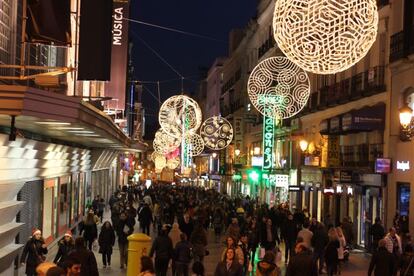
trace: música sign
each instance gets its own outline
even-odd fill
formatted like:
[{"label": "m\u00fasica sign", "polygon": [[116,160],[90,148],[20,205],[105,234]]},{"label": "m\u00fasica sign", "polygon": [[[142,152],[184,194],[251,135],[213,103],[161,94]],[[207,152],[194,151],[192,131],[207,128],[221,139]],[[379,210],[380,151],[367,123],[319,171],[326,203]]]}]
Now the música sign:
[{"label": "m\u00fasica sign", "polygon": [[265,171],[269,171],[273,168],[274,158],[273,149],[274,151],[274,139],[275,123],[275,119],[271,117],[264,116],[263,133],[263,161],[262,170]]}]

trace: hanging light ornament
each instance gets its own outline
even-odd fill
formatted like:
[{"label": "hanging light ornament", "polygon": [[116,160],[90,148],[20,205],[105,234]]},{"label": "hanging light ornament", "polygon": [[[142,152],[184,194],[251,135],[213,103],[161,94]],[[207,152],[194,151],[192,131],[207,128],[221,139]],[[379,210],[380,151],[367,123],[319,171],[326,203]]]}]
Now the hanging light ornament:
[{"label": "hanging light ornament", "polygon": [[151,159],[154,163],[156,159],[158,157],[164,157],[164,155],[155,151],[151,154],[150,160]]},{"label": "hanging light ornament", "polygon": [[280,119],[284,119],[289,118],[300,112],[307,103],[310,93],[310,83],[307,73],[297,66],[287,58],[283,57],[273,57],[264,60],[257,65],[249,76],[248,85],[248,94],[251,102],[256,109],[265,116]]},{"label": "hanging light ornament", "polygon": [[161,170],[166,166],[167,162],[166,158],[163,156],[157,156],[154,161],[155,165],[155,167],[157,170]]},{"label": "hanging light ornament", "polygon": [[195,133],[191,133],[193,134],[187,134],[185,138],[185,143],[187,144],[188,148],[188,152],[190,157],[196,156],[202,153],[204,149],[204,143],[203,138],[199,135]]},{"label": "hanging light ornament", "polygon": [[181,140],[175,137],[171,136],[166,133],[161,129],[160,129],[155,133],[155,137],[153,141],[153,147],[155,151],[164,155],[165,155],[174,151],[180,146]]},{"label": "hanging light ornament", "polygon": [[181,138],[183,134],[183,131],[188,132],[195,132],[199,128],[201,124],[202,116],[201,109],[196,101],[184,95],[180,95],[178,96],[173,96],[166,100],[162,105],[159,112],[159,122],[162,128],[167,134],[172,136],[176,138]]},{"label": "hanging light ornament", "polygon": [[177,157],[172,159],[167,160],[166,166],[170,169],[173,170],[179,167],[180,163],[181,163],[180,158]]},{"label": "hanging light ornament", "polygon": [[276,0],[273,22],[274,37],[278,46],[289,59],[304,70],[319,74],[332,74],[346,70],[360,60],[366,55],[376,39],[378,23],[377,0]]},{"label": "hanging light ornament", "polygon": [[220,150],[226,148],[230,144],[233,139],[233,128],[231,124],[224,118],[216,116],[213,116],[204,121],[200,129],[200,133],[206,147],[215,150]]}]

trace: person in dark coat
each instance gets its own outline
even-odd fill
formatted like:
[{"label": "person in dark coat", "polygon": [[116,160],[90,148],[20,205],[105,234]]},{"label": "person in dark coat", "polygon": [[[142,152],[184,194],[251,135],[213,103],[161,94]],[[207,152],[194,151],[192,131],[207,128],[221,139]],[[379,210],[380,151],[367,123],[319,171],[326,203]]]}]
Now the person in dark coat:
[{"label": "person in dark coat", "polygon": [[335,229],[336,228],[331,228],[328,233],[329,241],[325,249],[325,261],[327,269],[328,276],[332,276],[336,274],[338,270],[339,259],[338,258],[338,249],[340,248],[340,244],[337,233]]},{"label": "person in dark coat", "polygon": [[321,223],[317,223],[317,225],[311,240],[312,246],[314,250],[313,251],[314,260],[318,265],[318,270],[321,275],[323,269],[324,263],[324,259],[325,249],[329,241],[328,234],[326,230],[326,227]]},{"label": "person in dark coat", "polygon": [[68,259],[75,259],[80,260],[81,264],[81,269],[80,276],[99,276],[99,274],[96,259],[93,252],[87,249],[86,246],[85,240],[83,237],[79,237],[75,239],[75,249],[70,252],[68,256]]},{"label": "person in dark coat", "polygon": [[99,247],[100,245],[99,251],[102,255],[103,268],[104,267],[105,269],[108,265],[109,268],[111,264],[112,247],[113,248],[115,241],[115,232],[110,222],[106,221],[103,225],[98,239]]},{"label": "person in dark coat", "polygon": [[372,250],[375,251],[377,250],[379,241],[384,238],[385,234],[385,230],[381,223],[381,221],[379,217],[378,216],[375,220],[375,222],[372,226],[371,229],[370,234],[372,237],[373,242],[372,246]]},{"label": "person in dark coat", "polygon": [[95,215],[93,209],[90,209],[86,217],[83,222],[80,234],[84,233],[83,234],[83,236],[87,244],[88,249],[92,251],[92,247],[93,243],[97,238],[98,237],[97,224],[99,222],[99,218]]},{"label": "person in dark coat", "polygon": [[318,276],[317,266],[313,260],[312,254],[307,247],[305,243],[298,243],[295,247],[295,256],[292,257],[288,265],[287,270],[286,276]]},{"label": "person in dark coat", "polygon": [[256,276],[276,276],[280,275],[279,270],[276,264],[275,263],[275,253],[274,255],[272,251],[267,251],[264,256],[262,260],[257,263],[257,265]]},{"label": "person in dark coat", "polygon": [[134,231],[134,227],[128,219],[127,215],[123,212],[120,216],[120,219],[116,228],[116,233],[118,237],[118,243],[120,255],[120,268],[123,269],[127,263],[128,247],[128,242],[127,237],[133,233]]},{"label": "person in dark coat", "polygon": [[289,259],[294,255],[294,251],[297,234],[297,227],[292,214],[289,214],[286,221],[285,222],[282,226],[281,228],[282,232],[282,239],[284,240],[285,244],[285,262],[287,265]]},{"label": "person in dark coat", "polygon": [[215,271],[214,276],[242,276],[243,274],[243,268],[235,258],[235,250],[232,248],[228,248],[225,253],[225,255],[222,261],[217,264]]},{"label": "person in dark coat", "polygon": [[24,265],[26,264],[26,269],[25,271],[27,276],[33,276],[37,275],[36,272],[36,267],[41,263],[45,261],[45,256],[48,251],[47,247],[41,235],[41,231],[39,229],[35,229],[32,231],[32,235],[25,245],[21,257],[21,264]]},{"label": "person in dark coat", "polygon": [[138,215],[138,219],[140,223],[141,228],[143,233],[150,235],[150,226],[153,220],[152,212],[147,203],[144,203],[143,207],[140,210]]},{"label": "person in dark coat", "polygon": [[378,249],[372,256],[368,271],[368,276],[372,276],[371,275],[374,270],[374,275],[377,276],[387,276],[396,275],[396,270],[397,270],[396,266],[395,259],[392,253],[388,252],[386,248],[386,241],[382,238],[378,243]]},{"label": "person in dark coat", "polygon": [[181,241],[177,243],[175,248],[174,251],[174,257],[176,276],[188,276],[189,274],[189,265],[191,261],[191,250],[192,250],[190,242],[188,241],[185,233],[181,233],[180,236]]},{"label": "person in dark coat", "polygon": [[53,262],[59,266],[63,268],[65,268],[65,262],[70,251],[74,250],[74,242],[71,231],[67,231],[64,236],[58,243],[58,251],[55,257]]},{"label": "person in dark coat", "polygon": [[182,220],[179,220],[179,228],[182,232],[186,234],[188,238],[190,238],[193,230],[194,229],[194,225],[193,221],[190,216],[190,215],[186,213],[184,215]]},{"label": "person in dark coat", "polygon": [[198,261],[203,262],[204,257],[206,254],[206,247],[208,243],[207,238],[207,233],[200,222],[197,222],[197,223],[193,231],[191,236],[190,241],[193,247],[194,261]]},{"label": "person in dark coat", "polygon": [[170,260],[173,256],[173,247],[171,238],[167,234],[167,227],[163,226],[158,237],[154,241],[151,248],[149,256],[153,257],[155,253],[155,270],[157,276],[166,276],[168,268],[168,264]]}]

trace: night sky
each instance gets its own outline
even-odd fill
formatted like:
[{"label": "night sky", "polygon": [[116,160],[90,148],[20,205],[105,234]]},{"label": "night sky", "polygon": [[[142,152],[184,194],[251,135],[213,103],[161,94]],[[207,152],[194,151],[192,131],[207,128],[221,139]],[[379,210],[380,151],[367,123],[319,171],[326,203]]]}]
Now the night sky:
[{"label": "night sky", "polygon": [[[196,82],[200,77],[200,67],[209,68],[216,57],[227,56],[228,48],[228,35],[230,30],[234,28],[243,28],[251,18],[256,15],[257,0],[166,0],[162,1],[156,0],[132,0],[130,18],[154,24],[198,34],[214,38],[221,41],[213,41],[194,37],[150,27],[135,23],[131,23],[130,36],[134,42],[133,59],[136,79],[146,81],[163,81],[161,85],[161,101],[181,92],[181,78],[147,48],[137,37],[138,36],[151,46],[155,50],[181,74],[190,79],[184,81],[184,90],[188,93],[194,93]],[[147,89],[151,90],[157,96],[157,90],[155,84],[146,84],[143,94],[143,103],[147,114],[154,116],[146,118],[148,123],[153,123],[158,113],[158,106],[155,99],[151,96]],[[177,79],[172,81],[165,80]]]}]

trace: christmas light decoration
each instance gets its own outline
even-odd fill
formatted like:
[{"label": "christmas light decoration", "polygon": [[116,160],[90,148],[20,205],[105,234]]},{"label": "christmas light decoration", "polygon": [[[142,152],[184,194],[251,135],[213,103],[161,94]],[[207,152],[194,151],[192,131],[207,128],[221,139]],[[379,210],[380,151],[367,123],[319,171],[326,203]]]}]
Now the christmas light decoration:
[{"label": "christmas light decoration", "polygon": [[376,39],[378,23],[377,0],[276,0],[273,22],[274,37],[278,46],[289,59],[303,69],[318,74],[332,74],[346,70],[360,60],[366,55]]},{"label": "christmas light decoration", "polygon": [[181,163],[180,158],[177,157],[172,159],[167,160],[166,166],[170,169],[173,170],[179,167],[180,163]]},{"label": "christmas light decoration", "polygon": [[273,57],[264,60],[256,66],[250,75],[248,82],[248,94],[252,104],[257,110],[265,116],[280,119],[284,119],[289,118],[300,112],[307,103],[310,93],[310,83],[307,73],[297,66],[287,58],[283,57]]},{"label": "christmas light decoration", "polygon": [[167,162],[166,158],[163,156],[157,156],[154,161],[155,165],[155,168],[159,170],[163,169],[166,166]]},{"label": "christmas light decoration", "polygon": [[190,156],[196,156],[202,153],[204,149],[204,143],[203,138],[199,135],[195,133],[191,134],[187,134],[185,138],[185,144],[186,144],[188,148],[188,152]]},{"label": "christmas light decoration", "polygon": [[151,159],[154,163],[156,159],[158,157],[164,157],[164,155],[155,151],[151,154],[150,160]]},{"label": "christmas light decoration", "polygon": [[[159,116],[159,122],[162,128],[167,134],[172,136],[176,138],[180,138],[183,136],[183,132],[195,132],[199,128],[201,124],[202,116],[201,109],[196,101],[188,97],[183,95],[173,96],[166,100],[162,105],[160,109]],[[184,125],[186,128],[184,131]]]},{"label": "christmas light decoration", "polygon": [[233,139],[233,128],[231,124],[224,118],[216,116],[213,116],[204,121],[200,129],[200,133],[206,147],[215,150],[220,150],[226,148],[230,144]]},{"label": "christmas light decoration", "polygon": [[166,133],[161,129],[160,129],[155,133],[155,137],[153,141],[153,147],[155,151],[164,155],[165,155],[174,151],[180,146],[181,140],[175,137],[171,136]]}]

